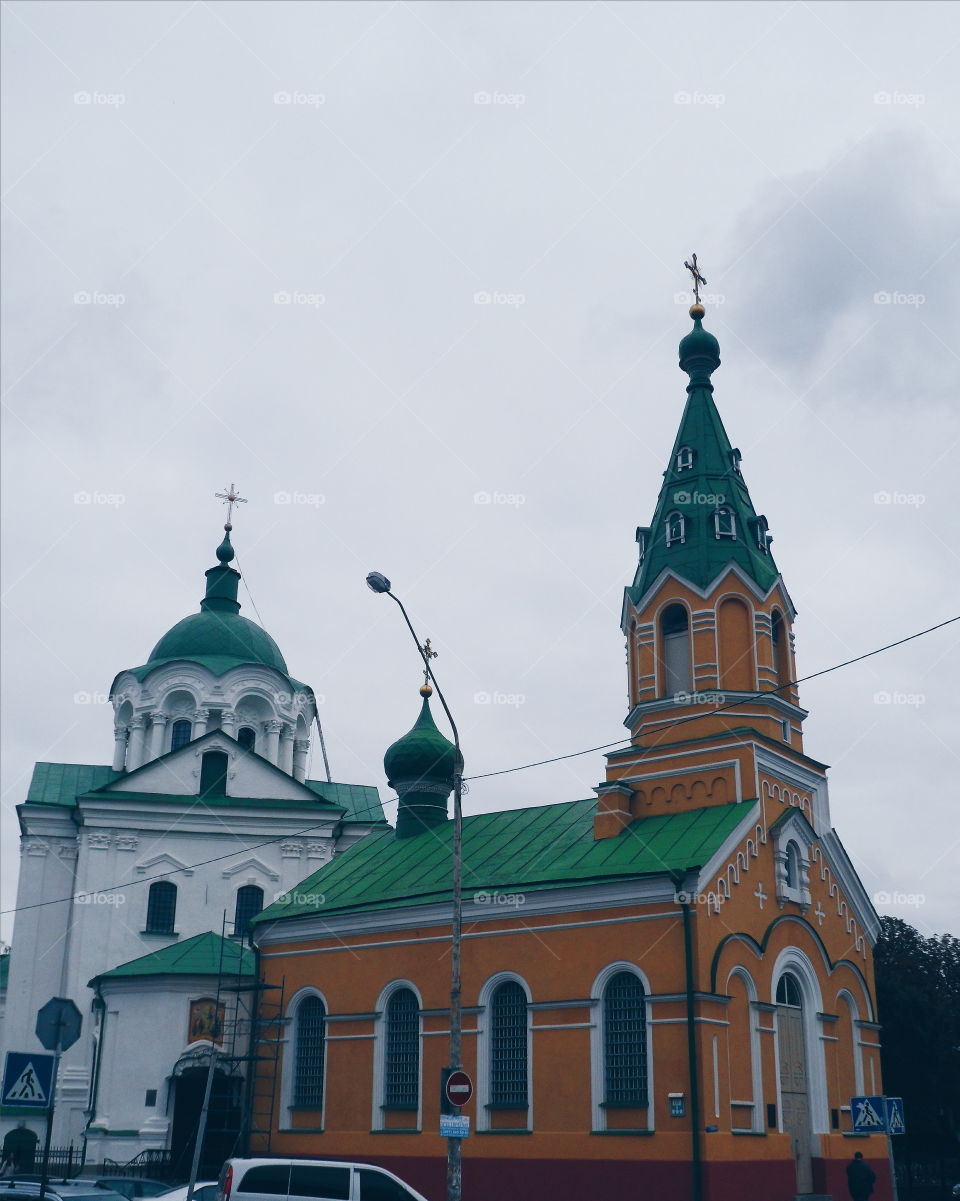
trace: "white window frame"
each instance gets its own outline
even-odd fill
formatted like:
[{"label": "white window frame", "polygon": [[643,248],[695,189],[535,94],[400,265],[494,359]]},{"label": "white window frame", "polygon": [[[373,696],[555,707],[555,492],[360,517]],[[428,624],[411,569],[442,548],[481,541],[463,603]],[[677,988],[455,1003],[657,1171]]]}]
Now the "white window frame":
[{"label": "white window frame", "polygon": [[[811,834],[803,818],[793,814],[775,831],[774,852],[777,898],[781,909],[786,902],[796,902],[804,913],[810,907],[811,897],[809,875],[811,847]],[[796,884],[791,884],[789,880],[790,847],[795,847],[798,876]]]},{"label": "white window frame", "polygon": [[695,459],[695,454],[694,449],[684,446],[678,449],[675,459],[675,465],[677,472],[681,471],[692,470]]},{"label": "white window frame", "polygon": [[325,1124],[325,1110],[327,1094],[329,1051],[329,1033],[327,1028],[330,1010],[326,997],[320,990],[312,986],[306,986],[294,993],[287,1005],[286,1014],[288,1020],[282,1050],[281,1077],[281,1130],[294,1130],[293,1114],[296,1071],[296,1056],[300,1005],[308,998],[317,997],[324,1006],[325,1017],[323,1082],[319,1124],[322,1129]]},{"label": "white window frame", "polygon": [[838,995],[838,1001],[842,1000],[846,1002],[848,1022],[854,1070],[854,1083],[855,1091],[853,1095],[860,1096],[864,1095],[864,1069],[862,1048],[860,1044],[859,1007],[855,997],[848,989],[841,989]]},{"label": "white window frame", "polygon": [[733,1126],[733,1100],[740,1100],[730,1095],[728,1099],[731,1121],[731,1129],[748,1129],[754,1132],[763,1132],[765,1128],[765,1115],[763,1103],[763,1085],[760,1030],[762,1014],[758,1007],[758,995],[756,985],[749,971],[743,965],[737,965],[728,973],[726,991],[729,995],[729,981],[735,976],[743,981],[746,993],[750,1044],[750,1054],[752,1097],[751,1123],[749,1127]]},{"label": "white window frame", "polygon": [[420,1012],[418,1023],[419,1055],[418,1096],[418,1108],[416,1114],[416,1129],[421,1132],[423,1127],[423,1067],[424,1055],[423,1036],[422,997],[418,988],[408,979],[395,979],[385,987],[377,1000],[374,1027],[374,1059],[371,1126],[371,1130],[387,1130],[383,1107],[385,1099],[386,1033],[386,1012],[389,1001],[393,994],[401,989],[409,989],[416,998]]},{"label": "white window frame", "polygon": [[491,1000],[494,992],[499,985],[508,982],[515,982],[521,986],[527,998],[527,1080],[528,1086],[527,1129],[534,1130],[533,1025],[532,996],[529,986],[523,977],[510,971],[503,971],[489,978],[482,987],[478,999],[479,1011],[477,1019],[477,1112],[476,1125],[478,1131],[491,1131],[490,1112],[487,1108],[490,1100],[490,1062]]},{"label": "white window frame", "polygon": [[[730,506],[720,506],[713,512],[715,539],[724,539],[737,540],[737,527],[736,514]],[[722,530],[720,526],[725,518],[729,518],[729,530]]]},{"label": "white window frame", "polygon": [[606,966],[597,976],[590,990],[591,1009],[593,1016],[590,1027],[592,1129],[599,1132],[609,1129],[605,1104],[605,1066],[604,993],[610,979],[621,972],[630,972],[639,979],[644,990],[645,1006],[645,1027],[647,1066],[647,1129],[653,1131],[655,1127],[654,1055],[651,986],[644,972],[634,963],[627,961],[617,961]]},{"label": "white window frame", "polygon": [[[675,544],[681,544],[685,543],[686,537],[686,518],[684,514],[677,510],[673,510],[665,517],[665,542],[668,547]],[[679,534],[675,535],[671,535],[671,524],[674,518],[679,519]]]}]

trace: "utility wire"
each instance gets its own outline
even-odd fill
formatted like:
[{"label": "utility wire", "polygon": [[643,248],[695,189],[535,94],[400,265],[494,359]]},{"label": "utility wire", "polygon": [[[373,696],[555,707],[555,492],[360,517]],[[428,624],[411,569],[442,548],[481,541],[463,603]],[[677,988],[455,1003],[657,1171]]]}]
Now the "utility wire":
[{"label": "utility wire", "polygon": [[[782,691],[846,667],[902,645],[960,620],[959,615],[926,629],[884,646],[784,684],[776,688],[754,693],[713,709],[706,709],[670,722],[657,731],[658,735],[678,726],[760,699],[767,698]],[[513,773],[620,746],[631,742],[633,738],[627,737],[613,742],[511,768],[465,777],[467,781],[483,779]]]},{"label": "utility wire", "polygon": [[[783,690],[828,674],[905,644],[960,620],[959,615],[899,640],[782,685],[777,688],[759,692],[717,708],[680,718],[664,727],[668,729],[758,699],[767,698]],[[290,838],[301,836],[317,829],[327,823],[317,823],[309,827],[182,867],[171,869],[155,876],[144,877],[64,897],[0,911],[3,915],[37,908],[52,904],[66,903],[80,896],[91,896],[156,880],[176,873],[189,871]],[[469,780],[484,779],[530,769],[622,745],[631,742],[629,737],[613,742],[511,768],[481,774],[465,778]],[[393,804],[396,800],[388,800],[382,804]]]}]

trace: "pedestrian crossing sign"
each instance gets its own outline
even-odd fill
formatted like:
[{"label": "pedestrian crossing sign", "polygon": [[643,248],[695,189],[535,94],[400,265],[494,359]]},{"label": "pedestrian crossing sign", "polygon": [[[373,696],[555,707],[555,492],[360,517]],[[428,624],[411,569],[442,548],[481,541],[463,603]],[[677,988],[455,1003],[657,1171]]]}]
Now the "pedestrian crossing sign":
[{"label": "pedestrian crossing sign", "polygon": [[878,1133],[885,1134],[887,1130],[886,1114],[883,1096],[863,1096],[852,1098],[851,1105],[854,1133]]},{"label": "pedestrian crossing sign", "polygon": [[4,1105],[40,1109],[46,1109],[51,1103],[54,1061],[54,1054],[12,1052],[7,1052],[0,1101]]},{"label": "pedestrian crossing sign", "polygon": [[900,1097],[885,1097],[887,1132],[891,1135],[906,1134],[903,1100]]}]

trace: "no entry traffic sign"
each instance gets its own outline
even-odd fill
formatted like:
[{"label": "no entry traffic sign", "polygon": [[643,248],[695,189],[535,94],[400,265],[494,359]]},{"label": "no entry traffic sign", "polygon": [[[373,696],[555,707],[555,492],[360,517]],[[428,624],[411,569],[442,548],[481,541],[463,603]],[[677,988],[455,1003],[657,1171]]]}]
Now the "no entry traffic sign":
[{"label": "no entry traffic sign", "polygon": [[469,1075],[460,1069],[450,1073],[445,1082],[445,1093],[447,1101],[453,1106],[463,1106],[471,1100],[474,1091],[472,1081]]}]

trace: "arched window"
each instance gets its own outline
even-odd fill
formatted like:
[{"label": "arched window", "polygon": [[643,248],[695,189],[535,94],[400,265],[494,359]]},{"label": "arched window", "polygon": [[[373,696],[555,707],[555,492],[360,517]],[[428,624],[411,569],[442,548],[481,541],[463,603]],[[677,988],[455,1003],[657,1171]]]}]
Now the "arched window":
[{"label": "arched window", "polygon": [[736,539],[736,517],[733,509],[724,505],[715,510],[713,515],[715,536],[718,539],[725,538]]},{"label": "arched window", "polygon": [[174,933],[177,898],[177,886],[170,881],[157,881],[150,885],[148,897],[147,915],[145,931],[149,933]]},{"label": "arched window", "polygon": [[691,655],[689,625],[689,618],[686,608],[680,604],[671,604],[664,609],[660,621],[663,664],[663,684],[664,696],[686,691],[691,688]]},{"label": "arched window", "polygon": [[263,910],[264,893],[263,889],[255,885],[244,885],[238,891],[236,901],[234,927],[234,936],[244,936],[248,933],[250,920]]},{"label": "arched window", "polygon": [[644,1107],[648,1104],[647,1083],[646,1006],[643,984],[634,973],[625,971],[616,973],[607,983],[603,996],[604,1074],[605,1104],[610,1105]]},{"label": "arched window", "polygon": [[392,993],[386,1006],[385,1023],[384,1088],[384,1108],[414,1110],[419,1109],[420,1073],[420,1026],[419,1003],[415,993],[410,988],[398,988]]},{"label": "arched window", "polygon": [[800,1008],[802,1005],[802,995],[799,984],[795,976],[788,972],[781,976],[777,986],[776,997],[777,1004]]},{"label": "arched window", "polygon": [[732,448],[730,452],[730,457],[732,468],[737,475],[742,475],[741,466],[742,456],[741,451],[737,448]]},{"label": "arched window", "polygon": [[519,982],[508,980],[497,986],[490,1000],[489,1099],[491,1105],[507,1108],[526,1108],[528,1104],[528,1030],[527,997]]},{"label": "arched window", "polygon": [[192,722],[185,719],[181,719],[174,722],[172,726],[171,739],[171,751],[175,751],[190,742],[192,734]]},{"label": "arched window", "polygon": [[294,1058],[294,1076],[292,1098],[292,1105],[321,1110],[323,1103],[325,1055],[326,1015],[324,1003],[319,997],[310,995],[304,998],[297,1007]]},{"label": "arched window", "polygon": [[771,616],[771,634],[773,646],[774,665],[778,687],[782,686],[790,682],[789,657],[787,642],[787,634],[782,616],[779,610],[774,610]]},{"label": "arched window", "polygon": [[682,471],[692,469],[694,461],[694,451],[688,447],[681,447],[676,454],[676,471]]},{"label": "arched window", "polygon": [[676,511],[669,513],[665,520],[665,533],[666,545],[669,546],[678,543],[682,544],[685,540],[685,517],[679,512]]},{"label": "arched window", "polygon": [[227,779],[228,763],[228,757],[226,753],[219,751],[209,751],[202,754],[201,763],[200,786],[199,792],[201,796],[225,796]]},{"label": "arched window", "polygon": [[801,863],[800,850],[796,842],[790,841],[786,848],[786,883],[788,888],[799,890],[801,885]]},{"label": "arched window", "polygon": [[239,729],[237,733],[237,741],[243,750],[250,751],[254,751],[256,742],[256,732],[252,727],[244,726]]},{"label": "arched window", "polygon": [[755,534],[758,548],[766,554],[769,550],[769,542],[772,540],[768,534],[768,522],[764,515],[759,515],[751,521]]}]

